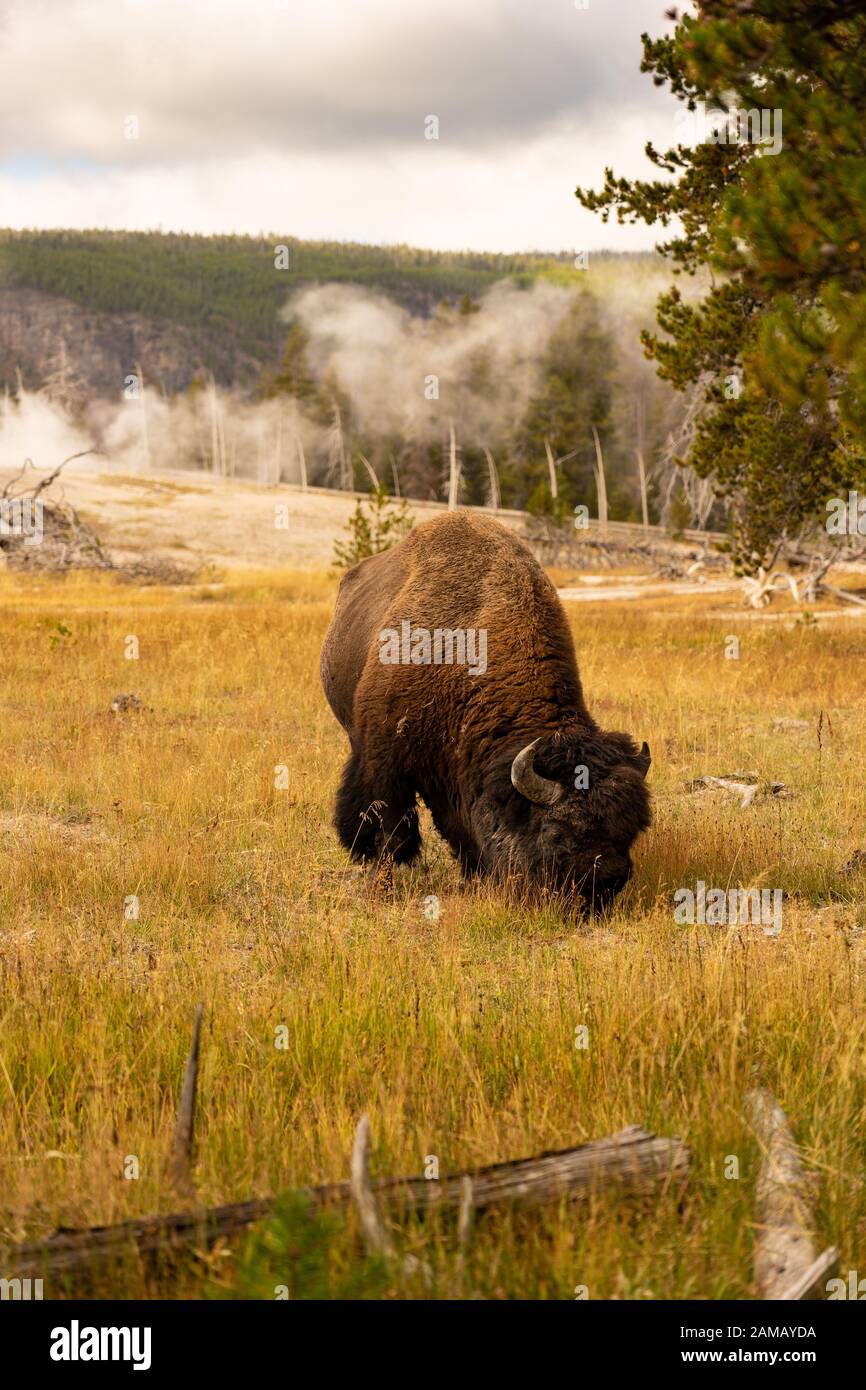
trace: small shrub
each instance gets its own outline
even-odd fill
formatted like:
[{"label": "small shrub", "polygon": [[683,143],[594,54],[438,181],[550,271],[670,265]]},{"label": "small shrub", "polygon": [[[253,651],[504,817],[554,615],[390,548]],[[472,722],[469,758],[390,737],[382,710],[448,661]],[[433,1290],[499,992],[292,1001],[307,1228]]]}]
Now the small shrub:
[{"label": "small shrub", "polygon": [[359,500],[352,516],[347,524],[348,539],[343,543],[337,541],[334,546],[335,566],[339,569],[348,569],[362,559],[393,547],[407,535],[413,524],[405,500],[391,498],[381,481],[371,492],[366,500]]},{"label": "small shrub", "polygon": [[335,1246],[345,1243],[345,1222],[337,1213],[316,1210],[302,1194],[290,1193],[280,1199],[266,1222],[252,1231],[243,1242],[229,1289],[223,1284],[212,1285],[206,1293],[211,1298],[274,1300],[278,1289],[287,1290],[289,1300],[305,1301],[381,1299],[389,1286],[388,1272],[383,1260],[370,1258],[347,1263],[345,1249],[339,1254]]},{"label": "small shrub", "polygon": [[682,488],[680,488],[672,499],[669,511],[669,523],[671,538],[677,540],[682,539],[685,531],[692,525],[692,514],[690,506]]}]

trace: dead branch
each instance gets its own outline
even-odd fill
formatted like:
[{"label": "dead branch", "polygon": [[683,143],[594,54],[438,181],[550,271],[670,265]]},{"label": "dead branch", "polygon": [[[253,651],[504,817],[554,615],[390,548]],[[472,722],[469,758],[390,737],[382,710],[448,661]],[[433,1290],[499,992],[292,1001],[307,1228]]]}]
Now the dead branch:
[{"label": "dead branch", "polygon": [[39,481],[31,496],[36,498],[55,481],[66,464],[79,458],[93,454],[103,455],[103,451],[94,447],[77,452],[63,460],[49,476]]},{"label": "dead branch", "polygon": [[[788,588],[795,603],[814,603],[825,595],[860,606],[866,606],[866,600],[846,590],[826,584],[825,577],[828,572],[846,559],[850,562],[862,557],[863,551],[861,547],[843,553],[838,545],[829,550],[816,548],[807,553],[800,550],[788,551],[786,538],[782,537],[766,565],[759,566],[754,575],[743,577],[743,586],[746,602],[753,608],[767,607],[777,591]],[[806,572],[799,580],[787,571],[775,571],[774,567],[783,551],[789,565],[794,563],[806,568]]]},{"label": "dead branch", "polygon": [[365,1113],[361,1118],[356,1130],[350,1170],[350,1191],[353,1204],[357,1212],[368,1253],[393,1257],[394,1251],[383,1226],[370,1185],[369,1170],[370,1126],[368,1117]]},{"label": "dead branch", "polygon": [[[472,1174],[473,1206],[476,1212],[500,1203],[528,1207],[585,1196],[600,1185],[616,1184],[623,1193],[639,1193],[684,1179],[690,1165],[689,1149],[677,1138],[661,1137],[632,1125],[616,1134],[570,1149],[483,1168]],[[73,1231],[61,1230],[45,1240],[13,1246],[6,1253],[17,1274],[57,1272],[79,1269],[133,1250],[141,1254],[206,1244],[236,1233],[269,1216],[276,1200],[269,1197],[221,1207],[139,1218],[116,1225]],[[464,1190],[464,1174],[435,1182],[419,1177],[371,1180],[369,1190],[408,1213],[423,1213],[438,1207],[459,1211]],[[313,1206],[347,1207],[352,1201],[351,1183],[341,1182],[301,1190]]]},{"label": "dead branch", "polygon": [[801,1158],[784,1113],[770,1091],[763,1089],[748,1093],[746,1100],[762,1151],[762,1157],[756,1192],[757,1231],[754,1255],[755,1279],[762,1297],[776,1301],[800,1300],[818,1296],[820,1283],[835,1263],[839,1253],[831,1248],[818,1255],[813,1241],[814,1221],[810,1208],[809,1186]]},{"label": "dead branch", "polygon": [[685,783],[685,790],[689,792],[718,789],[741,797],[741,809],[747,809],[756,800],[771,797],[787,799],[795,794],[784,782],[760,782],[756,773],[737,772],[723,776],[705,775]]},{"label": "dead branch", "polygon": [[856,605],[866,607],[866,599],[842,589],[822,583],[818,587],[818,593],[826,593],[842,601]]},{"label": "dead branch", "polygon": [[404,1276],[411,1277],[420,1274],[429,1287],[432,1283],[432,1273],[428,1265],[411,1255],[406,1255],[399,1263],[396,1251],[385,1230],[370,1185],[369,1172],[370,1127],[368,1116],[363,1114],[356,1130],[350,1172],[350,1189],[352,1201],[358,1214],[368,1255],[377,1255],[392,1263],[398,1263]]},{"label": "dead branch", "polygon": [[471,1231],[474,1198],[473,1182],[471,1178],[467,1173],[461,1180],[461,1192],[458,1223],[458,1243],[462,1252],[465,1248]]},{"label": "dead branch", "polygon": [[52,473],[39,480],[34,487],[12,491],[32,469],[32,460],[27,459],[19,472],[7,482],[0,492],[0,502],[13,506],[26,506],[36,503],[41,534],[36,542],[30,532],[19,534],[16,528],[0,527],[0,563],[17,570],[61,571],[77,568],[113,571],[121,578],[146,583],[179,584],[189,582],[195,572],[191,569],[154,556],[121,563],[115,562],[94,533],[72,505],[62,499],[40,498],[69,462],[89,454],[102,454],[94,448],[80,451],[64,459]]},{"label": "dead branch", "polygon": [[0,498],[7,500],[11,500],[11,488],[27,474],[29,468],[31,471],[34,467],[32,459],[28,457],[24,461],[22,466],[18,473],[14,475],[8,480],[0,494]]},{"label": "dead branch", "polygon": [[67,457],[51,473],[40,479],[30,488],[13,489],[33,468],[32,459],[26,459],[21,469],[7,483],[0,494],[0,501],[11,506],[36,504],[40,531],[37,541],[14,534],[0,538],[0,553],[13,568],[65,569],[75,567],[110,569],[114,567],[97,538],[80,518],[74,508],[61,500],[39,500],[43,492],[52,485],[68,463],[85,455],[102,453],[99,449],[89,448]]},{"label": "dead branch", "polygon": [[468,1175],[464,1175],[461,1182],[461,1194],[457,1230],[458,1250],[456,1266],[458,1287],[462,1290],[465,1272],[466,1255],[472,1224],[474,1197],[472,1180]]},{"label": "dead branch", "polygon": [[713,543],[722,541],[724,537],[715,533],[690,533],[686,541],[674,541],[662,526],[650,526],[647,532],[638,524],[608,521],[604,534],[595,520],[585,530],[547,517],[527,515],[524,521],[523,535],[542,564],[605,568],[635,562],[645,563],[658,573],[664,571],[665,577],[682,578],[688,565],[699,562],[706,569],[726,571],[730,568],[730,557],[710,548]]},{"label": "dead branch", "polygon": [[178,1111],[172,1154],[169,1165],[169,1179],[176,1188],[183,1191],[192,1191],[191,1172],[192,1151],[194,1132],[194,1122],[203,1003],[199,1003],[195,1014],[191,1047],[186,1063]]}]

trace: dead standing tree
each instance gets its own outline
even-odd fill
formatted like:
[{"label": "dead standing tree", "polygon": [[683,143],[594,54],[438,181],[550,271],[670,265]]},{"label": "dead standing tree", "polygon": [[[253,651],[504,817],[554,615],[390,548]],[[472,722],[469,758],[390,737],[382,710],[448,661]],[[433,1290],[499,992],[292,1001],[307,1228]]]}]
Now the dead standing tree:
[{"label": "dead standing tree", "polygon": [[51,472],[29,486],[26,482],[34,468],[31,458],[26,459],[20,471],[7,481],[0,494],[0,553],[11,568],[56,569],[84,568],[111,569],[113,565],[98,539],[69,503],[43,496],[60,475],[65,466],[76,459],[101,453],[95,448],[87,448],[67,457]]},{"label": "dead standing tree", "polygon": [[669,524],[675,495],[680,489],[690,510],[694,529],[705,530],[716,498],[714,477],[700,478],[690,466],[681,464],[677,460],[687,458],[705,399],[706,382],[703,378],[696,383],[689,394],[685,412],[676,430],[669,435],[653,470],[653,475],[657,482],[663,520]]},{"label": "dead standing tree", "polygon": [[111,570],[126,578],[146,582],[187,583],[196,570],[156,556],[147,556],[127,561],[115,560],[73,506],[62,497],[47,497],[47,493],[69,462],[91,455],[100,456],[102,451],[93,447],[75,452],[64,460],[50,473],[31,483],[32,460],[27,459],[22,467],[0,490],[0,561],[13,569],[60,571],[75,569]]},{"label": "dead standing tree", "polygon": [[193,1195],[192,1168],[195,1106],[196,1101],[203,1006],[201,1002],[196,1008],[191,1046],[185,1068],[179,1104],[172,1154],[168,1171],[169,1179],[178,1192],[184,1195]]}]

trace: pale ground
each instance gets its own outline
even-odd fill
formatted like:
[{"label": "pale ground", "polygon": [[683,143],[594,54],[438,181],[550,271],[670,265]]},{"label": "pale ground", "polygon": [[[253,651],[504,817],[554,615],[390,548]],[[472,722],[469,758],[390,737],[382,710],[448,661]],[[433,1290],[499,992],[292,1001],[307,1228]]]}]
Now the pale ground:
[{"label": "pale ground", "polygon": [[[341,535],[356,505],[355,495],[320,489],[304,493],[294,486],[271,487],[240,479],[223,479],[190,470],[133,475],[104,470],[66,469],[47,495],[71,503],[117,561],[153,555],[185,565],[208,563],[225,569],[322,568],[332,563],[334,540]],[[443,504],[412,502],[411,514],[420,519],[446,509]],[[505,524],[520,525],[520,514],[503,512],[498,515]],[[277,527],[277,507],[288,506],[288,525]],[[0,470],[0,486],[11,476],[10,470]]]},{"label": "pale ground", "polygon": [[[128,474],[105,467],[85,467],[75,464],[67,468],[45,496],[71,503],[118,562],[147,555],[184,563],[209,563],[227,569],[322,568],[332,563],[334,540],[342,537],[359,495],[318,488],[305,492],[293,485],[269,486],[239,478],[225,479],[189,470]],[[443,502],[410,501],[409,511],[419,521],[448,510]],[[495,514],[502,523],[521,531],[527,514],[502,509]],[[611,522],[610,534],[640,535],[640,527]],[[277,508],[288,507],[288,525],[277,525]],[[0,488],[12,475],[12,470],[0,468]],[[664,538],[664,529],[653,527],[653,534]],[[33,480],[46,475],[32,473]]]},{"label": "pale ground", "polygon": [[[209,565],[217,582],[221,571],[324,570],[333,564],[335,540],[342,538],[359,496],[326,489],[303,490],[291,485],[270,486],[238,478],[225,479],[187,470],[129,474],[103,466],[71,465],[45,496],[71,503],[119,565],[143,558],[165,560],[193,570]],[[702,598],[703,616],[728,620],[735,616],[758,620],[794,622],[800,610],[785,593],[775,595],[770,609],[751,610],[745,605],[742,581],[719,570],[699,572],[685,579],[658,579],[633,563],[605,572],[579,573],[575,568],[551,571],[563,600],[578,603],[634,602],[651,611],[669,611],[687,599]],[[830,601],[811,606],[817,619],[866,616],[866,610]],[[411,501],[408,511],[417,521],[446,511],[445,503]],[[500,521],[522,533],[527,514],[504,510],[495,513]],[[642,527],[612,522],[608,534],[641,539]],[[866,570],[846,565],[845,586],[863,589]],[[670,541],[662,527],[651,527],[652,538]],[[11,475],[11,470],[0,470],[0,488]],[[694,549],[688,543],[682,546],[683,555]],[[588,535],[598,533],[595,521]]]}]

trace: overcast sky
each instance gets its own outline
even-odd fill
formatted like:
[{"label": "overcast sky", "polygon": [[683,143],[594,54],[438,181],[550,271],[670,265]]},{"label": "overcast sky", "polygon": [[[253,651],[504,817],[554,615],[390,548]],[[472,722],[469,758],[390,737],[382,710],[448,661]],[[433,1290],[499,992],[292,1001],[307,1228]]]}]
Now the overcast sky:
[{"label": "overcast sky", "polygon": [[[494,250],[648,247],[656,238],[650,229],[606,227],[579,207],[572,193],[577,183],[600,184],[607,163],[623,174],[652,173],[641,151],[648,137],[664,146],[675,142],[677,103],[639,72],[641,32],[666,33],[668,0],[589,0],[585,10],[568,0],[104,0],[0,0],[0,226],[150,228],[211,232],[277,232],[292,236]],[[430,116],[438,118],[438,139],[425,138]]]}]

